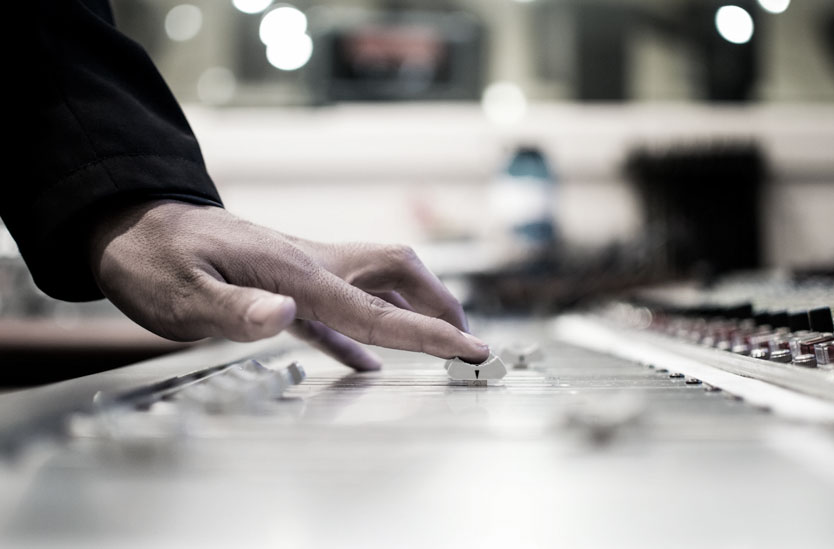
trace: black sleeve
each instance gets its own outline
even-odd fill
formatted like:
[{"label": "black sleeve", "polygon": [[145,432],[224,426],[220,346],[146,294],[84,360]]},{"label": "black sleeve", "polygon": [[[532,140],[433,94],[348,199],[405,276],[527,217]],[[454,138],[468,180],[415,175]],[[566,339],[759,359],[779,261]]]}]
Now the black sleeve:
[{"label": "black sleeve", "polygon": [[26,121],[20,132],[20,158],[10,159],[18,169],[0,185],[0,212],[38,286],[52,297],[78,302],[102,297],[90,271],[86,251],[88,222],[108,209],[126,203],[164,197],[223,207],[203,161],[199,146],[179,106],[143,48],[116,30],[107,0],[31,0],[27,4],[34,27],[20,89],[19,108]]}]

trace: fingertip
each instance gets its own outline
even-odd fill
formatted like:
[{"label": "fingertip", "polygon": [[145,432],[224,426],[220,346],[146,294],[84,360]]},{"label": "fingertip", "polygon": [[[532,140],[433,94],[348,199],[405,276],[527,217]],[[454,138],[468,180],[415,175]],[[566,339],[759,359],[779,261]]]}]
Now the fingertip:
[{"label": "fingertip", "polygon": [[358,372],[379,371],[382,367],[382,359],[375,353],[350,341],[351,345],[347,345],[335,353],[334,357],[345,365]]},{"label": "fingertip", "polygon": [[480,364],[486,361],[489,357],[489,352],[483,355],[475,356],[463,356],[457,357],[464,362],[475,365]]},{"label": "fingertip", "polygon": [[469,333],[460,330],[461,335],[464,336],[470,345],[482,350],[489,351],[489,347],[488,344],[475,336]]},{"label": "fingertip", "polygon": [[381,370],[383,363],[383,359],[377,354],[367,350],[367,354],[369,358],[368,367],[369,370]]},{"label": "fingertip", "polygon": [[366,350],[363,350],[362,356],[359,356],[345,364],[358,372],[379,371],[382,367],[382,359],[376,354]]},{"label": "fingertip", "polygon": [[460,332],[466,342],[466,351],[458,355],[461,359],[469,363],[478,364],[485,361],[489,357],[490,349],[488,344],[471,334],[462,331]]}]

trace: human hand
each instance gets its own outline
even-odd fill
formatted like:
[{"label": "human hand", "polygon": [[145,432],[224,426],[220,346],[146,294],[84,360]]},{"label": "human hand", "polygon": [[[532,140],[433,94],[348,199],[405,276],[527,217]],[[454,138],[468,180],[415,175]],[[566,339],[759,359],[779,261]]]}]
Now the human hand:
[{"label": "human hand", "polygon": [[217,336],[239,341],[252,341],[274,335],[286,329],[357,370],[379,369],[380,360],[355,342],[426,353],[443,358],[459,357],[478,363],[488,358],[488,346],[468,333],[467,320],[459,303],[408,247],[371,244],[322,244],[295,238],[242,220],[219,208],[158,199],[111,213],[94,223],[91,238],[91,266],[102,293],[129,317],[152,332],[170,339],[185,341]]}]

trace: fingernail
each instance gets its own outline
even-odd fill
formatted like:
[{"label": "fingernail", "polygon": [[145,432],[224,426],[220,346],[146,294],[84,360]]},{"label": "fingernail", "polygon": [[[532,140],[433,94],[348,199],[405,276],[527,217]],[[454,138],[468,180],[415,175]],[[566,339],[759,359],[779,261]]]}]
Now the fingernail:
[{"label": "fingernail", "polygon": [[465,337],[478,346],[484,349],[489,349],[489,345],[471,334],[461,331],[460,333]]},{"label": "fingernail", "polygon": [[245,315],[245,320],[250,323],[261,325],[268,321],[275,315],[276,311],[283,307],[286,303],[288,298],[276,295],[275,296],[263,297],[258,299],[249,306]]}]

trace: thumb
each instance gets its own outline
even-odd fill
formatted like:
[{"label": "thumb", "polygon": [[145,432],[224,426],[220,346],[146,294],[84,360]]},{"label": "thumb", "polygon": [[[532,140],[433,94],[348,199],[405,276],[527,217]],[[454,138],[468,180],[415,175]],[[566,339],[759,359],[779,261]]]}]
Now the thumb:
[{"label": "thumb", "polygon": [[291,297],[273,293],[257,288],[237,286],[214,280],[207,285],[206,291],[201,300],[204,305],[199,314],[210,335],[224,337],[231,340],[245,342],[274,336],[290,325],[294,321],[296,313],[296,305]]}]

